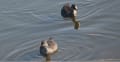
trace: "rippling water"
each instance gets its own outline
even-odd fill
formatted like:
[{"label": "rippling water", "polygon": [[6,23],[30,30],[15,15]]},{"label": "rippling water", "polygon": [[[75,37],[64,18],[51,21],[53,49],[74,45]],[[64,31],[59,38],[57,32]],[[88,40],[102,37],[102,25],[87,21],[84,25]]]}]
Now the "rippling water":
[{"label": "rippling water", "polygon": [[[39,49],[40,41],[49,37],[53,37],[57,42],[59,46],[59,52],[52,56],[52,60],[61,60],[66,61],[85,60],[113,60],[120,59],[120,32],[120,9],[119,4],[120,6],[120,0],[71,0],[73,1],[67,0],[69,1],[61,0],[33,0],[0,0],[0,60],[3,61],[5,60],[10,61],[43,61],[44,59],[39,53]],[[77,3],[79,9],[78,14],[77,20],[80,21],[80,29],[78,30],[74,30],[73,24],[71,20],[65,20],[61,17],[60,12],[61,7],[67,2],[73,3]]]}]

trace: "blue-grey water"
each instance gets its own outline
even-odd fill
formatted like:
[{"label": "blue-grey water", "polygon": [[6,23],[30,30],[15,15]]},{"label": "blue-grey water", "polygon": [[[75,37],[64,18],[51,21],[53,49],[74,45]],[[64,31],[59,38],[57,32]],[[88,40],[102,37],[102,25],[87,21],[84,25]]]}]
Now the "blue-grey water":
[{"label": "blue-grey water", "polygon": [[[52,37],[55,39],[59,46],[59,50],[56,54],[52,56],[52,60],[56,60],[61,61],[61,60],[66,61],[77,61],[82,60],[80,61],[105,60],[119,60],[120,58],[120,0],[0,0],[0,61],[43,61],[44,59],[39,53],[39,48],[41,40],[47,39],[48,37]],[[72,22],[69,18],[68,20],[62,18],[60,14],[60,11],[62,7],[66,2],[78,4],[78,15],[77,20],[80,21],[80,28],[79,30],[75,30]]]}]

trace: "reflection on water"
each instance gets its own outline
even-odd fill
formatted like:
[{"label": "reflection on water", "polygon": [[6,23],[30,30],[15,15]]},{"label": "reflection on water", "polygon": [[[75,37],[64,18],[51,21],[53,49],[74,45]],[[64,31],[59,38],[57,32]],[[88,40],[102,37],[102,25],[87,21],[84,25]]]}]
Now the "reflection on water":
[{"label": "reflection on water", "polygon": [[76,20],[78,19],[75,17],[74,18],[73,16],[72,21],[74,25],[74,29],[78,30],[80,27],[80,22]]},{"label": "reflection on water", "polygon": [[52,61],[50,55],[49,55],[45,58],[45,62],[51,62]]},{"label": "reflection on water", "polygon": [[76,21],[75,23],[74,21],[74,29],[77,29],[77,31],[80,27],[80,22]]},{"label": "reflection on water", "polygon": [[[44,61],[44,59],[39,53],[39,49],[40,41],[49,37],[53,37],[57,42],[59,46],[59,50],[58,53],[52,56],[52,61],[57,60],[62,61],[60,60],[67,61],[88,60],[115,60],[120,59],[120,55],[119,54],[120,50],[119,46],[120,42],[119,36],[120,37],[119,31],[120,33],[119,25],[120,27],[120,9],[119,4],[120,6],[120,1],[118,0],[91,0],[80,0],[68,1],[71,3],[76,3],[78,6],[78,15],[77,19],[80,24],[80,28],[77,30],[74,29],[73,22],[70,20],[65,20],[61,17],[60,12],[60,10],[63,5],[63,4],[67,2],[63,0],[52,0],[52,3],[48,0],[21,0],[13,0],[9,1],[5,0],[3,1],[1,0],[0,3],[0,60],[2,61],[6,60],[17,61]],[[79,28],[77,27],[79,26],[75,25],[76,27],[74,28]]]}]

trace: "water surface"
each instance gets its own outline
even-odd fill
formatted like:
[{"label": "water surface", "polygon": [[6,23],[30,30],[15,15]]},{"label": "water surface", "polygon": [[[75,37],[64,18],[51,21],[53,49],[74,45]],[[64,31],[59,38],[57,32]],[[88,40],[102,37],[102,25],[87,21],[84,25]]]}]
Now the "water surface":
[{"label": "water surface", "polygon": [[[39,47],[41,40],[47,39],[48,37],[52,37],[55,39],[59,46],[59,52],[52,56],[52,60],[74,61],[81,60],[81,61],[96,60],[115,60],[120,59],[120,33],[120,6],[120,1],[118,0],[71,0],[50,0],[52,1],[46,0],[9,0],[1,0],[0,3],[0,60],[2,61],[6,60],[7,61],[43,61],[44,59],[39,53]],[[65,20],[61,17],[60,12],[60,10],[62,7],[66,2],[75,3],[78,5],[78,15],[77,20],[80,21],[80,29],[75,31],[72,21],[68,19],[69,20]]]}]

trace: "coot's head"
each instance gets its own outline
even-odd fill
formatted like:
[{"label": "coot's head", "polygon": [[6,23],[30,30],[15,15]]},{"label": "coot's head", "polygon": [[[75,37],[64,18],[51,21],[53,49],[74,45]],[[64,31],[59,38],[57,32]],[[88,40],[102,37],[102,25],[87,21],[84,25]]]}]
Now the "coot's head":
[{"label": "coot's head", "polygon": [[77,5],[73,4],[72,4],[71,8],[75,10],[79,10],[78,9]]}]

